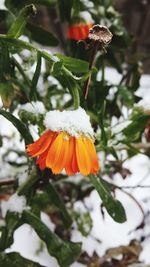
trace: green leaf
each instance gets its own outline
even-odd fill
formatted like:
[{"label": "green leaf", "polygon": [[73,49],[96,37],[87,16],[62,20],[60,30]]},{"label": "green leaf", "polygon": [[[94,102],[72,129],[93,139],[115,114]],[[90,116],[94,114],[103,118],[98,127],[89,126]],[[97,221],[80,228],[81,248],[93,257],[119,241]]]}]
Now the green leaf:
[{"label": "green leaf", "polygon": [[34,5],[31,5],[24,7],[20,12],[18,16],[10,28],[7,35],[9,36],[7,37],[10,37],[19,38],[22,34],[24,30],[25,26],[27,22],[28,17],[31,15],[35,15],[36,11],[36,9]]},{"label": "green leaf", "polygon": [[63,220],[65,226],[67,227],[71,226],[72,222],[72,220],[69,214],[66,209],[65,204],[64,206],[63,200],[59,194],[54,186],[50,183],[46,185],[45,189],[47,193],[49,198],[52,202],[59,210]]},{"label": "green leaf", "polygon": [[23,258],[19,253],[13,252],[11,253],[0,253],[0,266],[11,267],[9,266],[14,267],[41,267],[39,266],[43,267],[38,263],[34,263],[33,261]]},{"label": "green leaf", "polygon": [[63,84],[63,85],[67,87],[72,96],[74,104],[74,108],[77,109],[79,107],[80,103],[79,88],[78,84],[77,83],[68,73],[64,72],[63,74],[64,74],[61,81]]},{"label": "green leaf", "polygon": [[134,102],[134,100],[132,92],[130,88],[124,85],[119,85],[118,88],[118,93],[119,95],[122,99],[125,105],[130,106],[128,107],[132,107]]},{"label": "green leaf", "polygon": [[0,239],[0,251],[2,251],[11,246],[13,242],[14,235],[14,231],[23,223],[19,220],[19,214],[17,213],[11,212],[7,212],[5,219],[6,225],[2,227],[2,229]]},{"label": "green leaf", "polygon": [[59,75],[61,71],[63,66],[63,62],[59,61],[59,62],[54,63],[53,67],[52,72],[51,74],[55,76],[58,76]]},{"label": "green leaf", "polygon": [[32,213],[28,211],[24,211],[23,213],[23,217],[24,223],[26,223],[32,226],[40,238],[46,243],[48,251],[50,255],[57,258],[58,262],[61,267],[68,267],[76,260],[79,255],[81,251],[81,244],[79,243],[75,243],[64,241],[58,237],[55,233],[51,232],[49,228],[36,216]]},{"label": "green leaf", "polygon": [[72,10],[71,15],[71,17],[78,17],[79,13],[81,9],[81,2],[78,0],[73,0],[73,4],[72,8],[71,12]]},{"label": "green leaf", "polygon": [[126,221],[126,214],[124,209],[120,201],[117,200],[113,198],[108,189],[103,185],[105,184],[101,182],[100,178],[91,174],[90,173],[89,177],[93,185],[97,191],[99,195],[102,200],[103,204],[104,205],[106,209],[109,214],[113,219],[114,220],[119,223],[122,223]]},{"label": "green leaf", "polygon": [[33,139],[31,135],[26,127],[22,122],[9,112],[8,112],[4,110],[0,110],[0,115],[4,116],[7,120],[8,120],[15,126],[22,136],[24,138],[25,142],[26,145],[32,143],[33,143]]},{"label": "green leaf", "polygon": [[5,79],[7,75],[8,76],[10,73],[11,69],[10,65],[11,67],[10,57],[9,53],[8,46],[4,41],[1,41],[0,44],[0,80],[3,79]]},{"label": "green leaf", "polygon": [[29,23],[27,25],[27,29],[30,31],[32,39],[37,42],[43,45],[48,46],[57,46],[59,44],[58,40],[55,36],[55,35],[41,27],[40,26]]},{"label": "green leaf", "polygon": [[52,56],[51,54],[46,51],[40,49],[31,44],[31,43],[23,41],[19,39],[8,37],[7,35],[1,34],[0,35],[0,41],[4,41],[8,43],[9,44],[13,45],[18,48],[21,49],[26,49],[30,51],[40,52],[41,56],[45,59],[52,65],[55,63],[56,63],[56,57]]},{"label": "green leaf", "polygon": [[57,53],[56,55],[63,63],[66,68],[72,72],[77,73],[85,73],[89,71],[89,63],[85,61],[78,59],[70,57]]},{"label": "green leaf", "polygon": [[41,63],[42,61],[40,52],[37,52],[37,63],[35,72],[33,76],[31,87],[30,95],[30,99],[33,100],[35,97],[36,99],[36,89],[37,85],[41,70]]},{"label": "green leaf", "polygon": [[150,116],[146,115],[141,115],[140,113],[133,116],[132,121],[124,130],[123,128],[123,134],[127,137],[128,143],[129,141],[132,142],[138,140],[141,134],[144,130],[148,121],[150,118]]}]

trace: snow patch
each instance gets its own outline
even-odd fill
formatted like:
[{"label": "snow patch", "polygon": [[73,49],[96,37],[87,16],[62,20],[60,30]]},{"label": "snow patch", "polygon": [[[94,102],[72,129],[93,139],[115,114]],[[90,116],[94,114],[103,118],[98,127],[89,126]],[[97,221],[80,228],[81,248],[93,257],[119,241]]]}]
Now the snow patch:
[{"label": "snow patch", "polygon": [[90,23],[94,23],[94,19],[93,21],[91,14],[87,11],[82,11],[79,13],[80,17],[82,17],[86,22]]},{"label": "snow patch", "polygon": [[19,109],[22,110],[32,113],[37,115],[38,114],[44,114],[46,111],[43,103],[39,101],[34,102],[33,100],[31,103],[28,103],[21,105]]},{"label": "snow patch", "polygon": [[28,173],[26,172],[25,172],[21,174],[20,175],[18,179],[18,183],[20,187],[21,186],[27,181],[28,177]]},{"label": "snow patch", "polygon": [[94,133],[90,123],[90,119],[88,115],[86,114],[85,110],[80,107],[76,110],[72,111],[62,111],[62,112],[58,110],[52,111],[47,112],[45,117],[45,121],[44,121],[46,128],[57,132],[64,131],[68,133],[73,136],[78,137],[83,134],[83,135],[93,137],[94,135]]},{"label": "snow patch", "polygon": [[25,196],[18,196],[18,194],[16,193],[14,194],[10,197],[8,201],[2,201],[1,205],[2,215],[4,217],[6,216],[7,212],[8,211],[13,212],[22,213],[25,208],[26,210],[26,200]]},{"label": "snow patch", "polygon": [[94,6],[93,2],[88,0],[81,0],[81,4],[82,2],[84,6],[88,8],[93,8]]}]

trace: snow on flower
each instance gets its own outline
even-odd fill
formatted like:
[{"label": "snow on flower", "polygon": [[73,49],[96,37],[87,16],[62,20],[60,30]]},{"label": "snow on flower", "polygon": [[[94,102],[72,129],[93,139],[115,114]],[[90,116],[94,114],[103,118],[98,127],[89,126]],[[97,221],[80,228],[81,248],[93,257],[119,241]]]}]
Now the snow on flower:
[{"label": "snow on flower", "polygon": [[50,111],[46,114],[45,119],[45,125],[47,129],[45,133],[34,143],[27,146],[27,153],[32,157],[38,157],[36,164],[42,169],[50,168],[54,174],[59,174],[64,168],[68,175],[73,175],[79,172],[86,176],[91,173],[96,174],[99,169],[99,165],[93,140],[95,135],[91,126],[89,117],[83,109],[79,107],[79,109],[72,111]]},{"label": "snow on flower", "polygon": [[2,215],[4,218],[6,215],[7,211],[15,212],[20,213],[22,213],[25,208],[26,210],[26,200],[25,196],[20,196],[16,193],[12,195],[8,200],[9,201],[2,201],[1,205]]},{"label": "snow on flower", "polygon": [[45,118],[45,124],[46,128],[51,130],[54,131],[62,131],[66,132],[71,135],[77,137],[83,134],[84,135],[90,135],[93,139],[94,133],[90,123],[90,119],[88,115],[86,114],[85,110],[80,107],[76,110],[72,111],[65,111],[65,110],[61,112],[59,110],[51,111],[47,112]]},{"label": "snow on flower", "polygon": [[145,114],[150,115],[150,99],[148,98],[146,99],[144,99],[140,100],[136,105],[135,103],[135,107],[137,107],[141,108],[144,112]]},{"label": "snow on flower", "polygon": [[43,103],[39,101],[34,102],[33,100],[31,103],[27,103],[20,106],[20,110],[22,110],[35,114],[44,114],[46,111]]}]

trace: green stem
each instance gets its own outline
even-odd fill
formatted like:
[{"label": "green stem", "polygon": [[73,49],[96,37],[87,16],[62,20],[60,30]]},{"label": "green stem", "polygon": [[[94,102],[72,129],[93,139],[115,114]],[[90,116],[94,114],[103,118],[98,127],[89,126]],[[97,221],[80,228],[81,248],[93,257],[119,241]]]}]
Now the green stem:
[{"label": "green stem", "polygon": [[80,105],[80,99],[79,90],[78,86],[76,82],[70,74],[70,73],[63,65],[62,71],[64,75],[68,85],[68,88],[71,94],[72,94],[74,106],[74,109],[78,109]]},{"label": "green stem", "polygon": [[37,52],[37,63],[35,72],[32,79],[31,87],[30,96],[31,100],[36,100],[36,89],[38,82],[41,70],[41,67],[42,61],[40,52]]},{"label": "green stem", "polygon": [[38,180],[37,175],[33,175],[29,176],[29,178],[24,182],[26,183],[24,183],[19,187],[17,192],[19,196],[20,195],[26,195],[27,191],[28,193],[29,188],[30,188],[34,185],[37,180]]},{"label": "green stem", "polygon": [[105,76],[105,64],[103,59],[102,66],[102,78],[101,76],[102,83],[104,86]]},{"label": "green stem", "polygon": [[44,51],[43,51],[40,49],[39,49],[33,45],[27,42],[23,41],[22,40],[9,37],[7,35],[1,34],[0,35],[0,40],[5,41],[8,43],[9,43],[16,46],[20,47],[24,49],[26,49],[30,51],[40,52],[41,56],[52,63],[54,62],[53,58],[52,57],[48,52]]}]

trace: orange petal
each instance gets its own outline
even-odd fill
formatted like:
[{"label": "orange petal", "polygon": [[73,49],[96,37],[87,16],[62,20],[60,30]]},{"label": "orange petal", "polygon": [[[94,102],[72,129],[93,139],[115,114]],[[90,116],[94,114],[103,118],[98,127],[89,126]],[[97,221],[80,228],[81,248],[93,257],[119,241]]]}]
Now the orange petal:
[{"label": "orange petal", "polygon": [[76,173],[80,171],[78,165],[76,153],[76,138],[74,138],[74,149],[72,161],[72,169],[74,173]]},{"label": "orange petal", "polygon": [[64,134],[63,137],[62,145],[60,151],[61,152],[57,154],[57,160],[53,163],[52,170],[53,173],[56,174],[60,173],[66,165],[67,163],[69,151],[69,137]]},{"label": "orange petal", "polygon": [[36,162],[37,165],[39,165],[40,169],[43,170],[46,168],[46,159],[49,149],[49,147],[43,154],[39,156],[38,160]]},{"label": "orange petal", "polygon": [[38,147],[40,147],[43,142],[47,136],[48,136],[51,131],[49,130],[47,131],[37,140],[33,143],[28,145],[26,149],[27,152],[30,152]]},{"label": "orange petal", "polygon": [[86,147],[89,154],[91,160],[91,164],[92,168],[91,169],[91,173],[96,174],[99,170],[100,168],[97,156],[95,147],[93,143],[93,141],[88,138],[85,138],[84,141]]},{"label": "orange petal", "polygon": [[82,25],[82,23],[79,28],[80,35],[80,39],[86,39],[88,34],[87,32],[86,25]]},{"label": "orange petal", "polygon": [[82,137],[80,137],[76,139],[76,154],[78,166],[81,173],[85,176],[87,176],[90,172],[92,166],[91,165],[91,161],[87,150]]},{"label": "orange petal", "polygon": [[73,156],[75,152],[75,150],[74,137],[70,137],[69,143],[68,158],[65,168],[67,175],[73,175],[77,172],[73,170],[72,166]]},{"label": "orange petal", "polygon": [[45,151],[46,151],[49,146],[50,146],[52,139],[54,135],[54,132],[48,132],[50,133],[46,136],[45,137],[43,141],[40,146],[38,146],[33,150],[29,152],[28,152],[30,156],[35,157],[39,156],[40,155]]},{"label": "orange petal", "polygon": [[52,168],[53,164],[54,166],[57,160],[57,158],[60,153],[62,145],[63,139],[63,137],[64,133],[59,133],[57,137],[56,136],[55,140],[52,140],[52,142],[51,146],[47,155],[46,162],[46,167],[51,168]]}]

